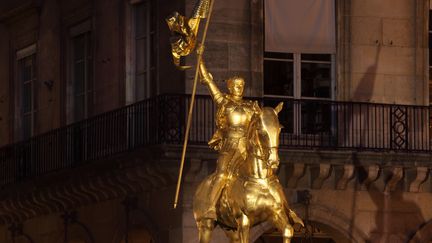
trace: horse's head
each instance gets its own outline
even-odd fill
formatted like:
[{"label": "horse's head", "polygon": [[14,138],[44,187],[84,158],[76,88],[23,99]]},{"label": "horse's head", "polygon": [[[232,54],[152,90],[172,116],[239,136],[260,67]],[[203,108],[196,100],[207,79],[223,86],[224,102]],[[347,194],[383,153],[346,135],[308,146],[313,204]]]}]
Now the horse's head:
[{"label": "horse's head", "polygon": [[280,131],[283,126],[279,123],[278,114],[281,110],[284,104],[281,101],[276,108],[268,107],[263,107],[259,115],[258,115],[253,119],[251,128],[250,133],[250,140],[253,147],[254,153],[260,155],[272,168],[276,169],[279,164],[279,157],[278,152]]}]

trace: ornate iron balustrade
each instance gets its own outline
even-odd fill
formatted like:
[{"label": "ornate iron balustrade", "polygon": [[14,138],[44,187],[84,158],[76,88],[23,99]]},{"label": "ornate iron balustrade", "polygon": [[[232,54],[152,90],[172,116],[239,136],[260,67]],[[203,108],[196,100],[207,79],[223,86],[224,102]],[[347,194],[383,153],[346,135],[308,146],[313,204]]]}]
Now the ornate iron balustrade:
[{"label": "ornate iron balustrade", "polygon": [[[59,170],[75,167],[92,160],[96,160],[144,146],[162,144],[174,144],[181,145],[185,129],[187,109],[191,98],[186,95],[163,95],[114,110],[34,137],[29,140],[5,146],[0,149],[0,186]],[[280,116],[281,123],[285,126],[281,135],[281,148],[289,148],[308,149],[312,148],[323,149],[347,149],[358,150],[415,152],[428,153],[432,152],[430,119],[432,112],[431,107],[330,101],[260,98],[260,102],[266,105],[274,105],[281,101],[285,104]],[[214,121],[215,107],[208,96],[197,96],[192,124],[189,144],[206,144],[214,132]]]}]

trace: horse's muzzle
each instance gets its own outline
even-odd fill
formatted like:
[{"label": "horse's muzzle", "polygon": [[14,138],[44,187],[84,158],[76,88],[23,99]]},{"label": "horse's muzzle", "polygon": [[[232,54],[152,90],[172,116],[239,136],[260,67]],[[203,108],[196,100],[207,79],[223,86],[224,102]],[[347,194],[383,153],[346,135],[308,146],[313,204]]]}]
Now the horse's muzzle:
[{"label": "horse's muzzle", "polygon": [[268,163],[271,167],[275,169],[276,168],[279,166],[280,160],[278,153],[278,149],[276,148],[272,148],[271,147],[269,156],[268,161]]}]

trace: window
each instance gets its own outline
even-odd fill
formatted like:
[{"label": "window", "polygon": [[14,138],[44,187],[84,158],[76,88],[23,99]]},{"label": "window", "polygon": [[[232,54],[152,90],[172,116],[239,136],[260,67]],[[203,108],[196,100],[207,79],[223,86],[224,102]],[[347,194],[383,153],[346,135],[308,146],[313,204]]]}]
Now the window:
[{"label": "window", "polygon": [[133,6],[133,24],[134,28],[133,35],[135,50],[135,63],[134,92],[135,101],[142,100],[151,96],[152,92],[152,86],[155,82],[156,76],[156,25],[155,2],[151,0],[143,0]]},{"label": "window", "polygon": [[276,96],[281,96],[295,98],[316,98],[331,99],[332,73],[332,55],[328,54],[318,54],[282,53],[266,52],[264,56],[264,91],[265,95]]},{"label": "window", "polygon": [[36,103],[36,60],[36,45],[32,45],[17,52],[17,79],[18,83],[17,86],[19,101],[18,99],[19,110],[18,108],[20,118],[18,122],[22,129],[18,129],[18,136],[21,140],[25,140],[30,138],[35,132],[35,127]]},{"label": "window", "polygon": [[92,42],[91,21],[89,20],[70,28],[69,32],[70,36],[69,43],[69,54],[68,61],[69,79],[67,89],[67,117],[68,123],[75,122],[88,118],[92,114],[93,104],[93,94],[94,90],[93,79],[93,53]]},{"label": "window", "polygon": [[73,52],[73,56],[72,69],[74,97],[73,96],[74,104],[74,120],[77,121],[82,120],[88,117],[91,112],[92,102],[92,92],[93,88],[92,75],[92,55],[90,39],[90,32],[88,32],[75,37],[72,40]]},{"label": "window", "polygon": [[[267,101],[272,105],[282,98],[288,98],[281,119],[286,131],[290,133],[303,134],[330,133],[331,108],[328,102],[334,98],[335,71],[335,18],[333,1],[316,1],[308,0],[304,1],[282,0],[275,1],[265,1],[265,30],[264,77],[264,95],[268,101],[275,97],[275,102]],[[284,25],[280,22],[302,23],[303,26]],[[323,14],[317,16],[305,15],[301,12],[316,13],[321,13],[322,10]],[[291,14],[299,18],[289,21],[284,17]],[[316,35],[320,36],[321,43],[316,41]],[[290,33],[298,33],[293,35]]]}]

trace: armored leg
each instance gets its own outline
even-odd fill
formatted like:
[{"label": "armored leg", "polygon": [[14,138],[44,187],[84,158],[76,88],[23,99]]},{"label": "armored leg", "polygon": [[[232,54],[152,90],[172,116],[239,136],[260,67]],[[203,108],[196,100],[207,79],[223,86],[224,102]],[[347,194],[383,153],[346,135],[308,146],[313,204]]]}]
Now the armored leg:
[{"label": "armored leg", "polygon": [[239,159],[240,157],[238,153],[224,153],[219,156],[217,164],[216,175],[213,182],[209,192],[209,198],[210,206],[205,216],[207,218],[216,220],[216,205],[220,197],[221,193],[223,189],[230,179],[230,175],[232,168],[230,168],[233,163],[233,161]]},{"label": "armored leg", "polygon": [[212,232],[214,228],[214,221],[211,219],[204,219],[197,223],[199,232],[199,242],[202,243],[210,243],[211,237]]}]

